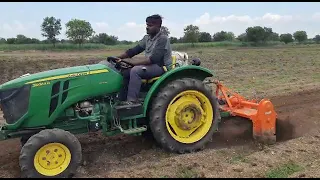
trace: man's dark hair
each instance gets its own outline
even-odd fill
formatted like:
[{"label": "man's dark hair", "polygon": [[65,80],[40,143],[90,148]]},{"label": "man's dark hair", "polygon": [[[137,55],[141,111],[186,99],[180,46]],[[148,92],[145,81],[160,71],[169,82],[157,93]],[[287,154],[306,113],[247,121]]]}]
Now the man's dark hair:
[{"label": "man's dark hair", "polygon": [[146,18],[146,22],[152,23],[155,24],[159,24],[160,28],[162,24],[162,17],[160,15],[156,14],[154,15],[149,16]]}]

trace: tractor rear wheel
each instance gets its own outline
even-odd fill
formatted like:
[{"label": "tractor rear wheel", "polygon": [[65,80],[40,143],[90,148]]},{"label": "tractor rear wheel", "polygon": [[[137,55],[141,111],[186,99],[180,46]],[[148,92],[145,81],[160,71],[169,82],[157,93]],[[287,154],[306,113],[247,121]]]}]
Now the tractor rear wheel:
[{"label": "tractor rear wheel", "polygon": [[210,91],[200,80],[188,78],[181,79],[175,80],[163,87],[153,101],[152,108],[150,112],[150,128],[156,141],[164,148],[172,152],[183,153],[193,152],[195,151],[202,150],[208,142],[212,141],[212,137],[217,127],[219,115],[218,108],[215,96]]},{"label": "tractor rear wheel", "polygon": [[20,165],[23,177],[26,178],[63,177],[67,178],[72,177],[75,173],[81,162],[82,158],[81,146],[79,141],[74,135],[69,132],[59,129],[48,129],[40,132],[30,137],[24,145],[21,150],[20,155]]}]

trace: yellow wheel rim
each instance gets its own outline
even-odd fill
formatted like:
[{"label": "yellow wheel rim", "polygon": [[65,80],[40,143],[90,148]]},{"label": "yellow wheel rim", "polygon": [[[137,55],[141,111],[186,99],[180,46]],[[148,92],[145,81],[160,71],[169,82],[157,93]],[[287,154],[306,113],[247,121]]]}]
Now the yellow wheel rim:
[{"label": "yellow wheel rim", "polygon": [[60,143],[49,143],[39,149],[36,154],[34,158],[34,165],[36,170],[41,174],[47,176],[54,176],[59,174],[66,170],[71,160],[71,154],[68,148],[64,145]]},{"label": "yellow wheel rim", "polygon": [[167,109],[166,114],[166,125],[167,129],[172,137],[179,142],[184,143],[192,143],[196,142],[200,140],[207,134],[211,127],[213,118],[213,109],[210,101],[202,92],[192,90],[188,90],[180,93],[171,101]]}]

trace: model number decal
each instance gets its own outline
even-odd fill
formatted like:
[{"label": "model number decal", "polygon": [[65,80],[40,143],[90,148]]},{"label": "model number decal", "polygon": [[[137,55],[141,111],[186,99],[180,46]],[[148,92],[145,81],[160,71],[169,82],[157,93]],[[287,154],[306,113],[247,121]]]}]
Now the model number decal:
[{"label": "model number decal", "polygon": [[34,83],[32,87],[37,87],[47,85],[51,84],[50,83],[49,81],[46,82]]},{"label": "model number decal", "polygon": [[82,73],[77,73],[69,74],[68,77],[74,77],[87,75],[90,73],[84,72]]}]

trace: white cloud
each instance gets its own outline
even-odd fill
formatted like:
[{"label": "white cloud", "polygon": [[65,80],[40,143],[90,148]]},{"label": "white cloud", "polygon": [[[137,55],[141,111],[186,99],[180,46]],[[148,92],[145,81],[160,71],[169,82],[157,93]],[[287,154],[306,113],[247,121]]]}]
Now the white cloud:
[{"label": "white cloud", "polygon": [[163,26],[169,27],[168,28],[170,32],[170,36],[175,37],[179,37],[183,34],[183,30],[184,24],[173,22],[167,20],[163,20]]},{"label": "white cloud", "polygon": [[118,28],[113,35],[118,36],[119,40],[125,40],[134,41],[142,39],[145,34],[146,30],[145,29],[146,25],[144,24],[138,24],[134,22],[128,22]]},{"label": "white cloud", "polygon": [[103,22],[98,22],[94,24],[99,28],[106,28],[110,26],[106,23],[104,22]]},{"label": "white cloud", "polygon": [[209,13],[205,13],[195,20],[192,24],[199,26],[200,30],[208,32],[212,34],[216,32],[224,30],[225,31],[231,31],[238,35],[244,32],[247,27],[252,26],[266,26],[271,27],[275,30],[281,31],[281,29],[286,30],[289,23],[293,23],[294,21],[301,20],[299,16],[286,15],[282,15],[267,13],[260,17],[252,17],[248,15],[239,15],[219,16],[215,16],[211,17]]},{"label": "white cloud", "polygon": [[107,35],[109,30],[110,32],[110,29],[108,23],[104,22],[95,22],[97,23],[93,23],[92,26],[92,27],[96,34],[103,33],[107,33]]},{"label": "white cloud", "polygon": [[1,25],[0,26],[0,37],[6,38],[10,38],[15,37],[19,34],[22,34],[28,37],[37,37],[37,38],[41,36],[40,29],[40,24],[38,27],[35,22],[31,22],[23,23],[19,21],[15,20],[13,22],[9,23],[4,23]]},{"label": "white cloud", "polygon": [[236,16],[238,15],[220,16],[215,16],[211,18],[209,13],[204,13],[203,15],[198,18],[194,21],[194,24],[201,25],[215,24],[215,23],[219,24],[226,23],[233,23],[235,22],[251,24],[258,23],[264,24],[265,23],[287,22],[289,22],[295,19],[293,16],[289,15],[281,15],[269,13],[267,13],[264,15],[260,17],[252,17],[248,15],[244,15]]},{"label": "white cloud", "polygon": [[230,22],[240,22],[247,23],[252,22],[252,18],[251,17],[246,15],[242,16],[231,15],[227,16],[215,16],[211,18],[209,13],[204,13],[203,15],[198,18],[194,21],[194,24],[199,26],[204,25],[216,24],[220,24]]},{"label": "white cloud", "polygon": [[312,19],[316,20],[320,20],[320,12],[317,12],[313,14]]},{"label": "white cloud", "polygon": [[[119,38],[119,40],[128,40],[133,41],[140,40],[146,33],[146,25],[144,24],[138,24],[134,22],[127,22],[116,30],[115,33]],[[178,37],[182,35],[183,33],[183,28],[184,24],[173,22],[167,20],[163,20],[163,21],[162,25],[168,27],[168,28],[170,31],[170,36]]]}]

